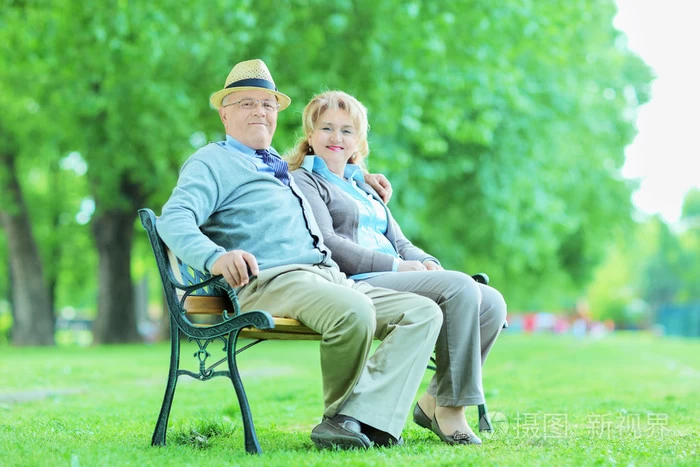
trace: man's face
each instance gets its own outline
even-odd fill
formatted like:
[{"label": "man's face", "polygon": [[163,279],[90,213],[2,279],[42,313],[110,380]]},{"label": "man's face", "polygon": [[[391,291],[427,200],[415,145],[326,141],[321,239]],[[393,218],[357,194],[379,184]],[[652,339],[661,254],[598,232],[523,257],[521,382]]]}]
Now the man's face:
[{"label": "man's face", "polygon": [[[232,93],[224,99],[223,106],[218,110],[227,134],[243,144],[253,149],[266,149],[270,147],[277,123],[277,110],[271,111],[266,109],[264,103],[272,103],[275,110],[277,105],[277,98],[268,92],[255,90],[246,90]],[[239,103],[248,100],[257,101],[252,109],[244,109]]]}]

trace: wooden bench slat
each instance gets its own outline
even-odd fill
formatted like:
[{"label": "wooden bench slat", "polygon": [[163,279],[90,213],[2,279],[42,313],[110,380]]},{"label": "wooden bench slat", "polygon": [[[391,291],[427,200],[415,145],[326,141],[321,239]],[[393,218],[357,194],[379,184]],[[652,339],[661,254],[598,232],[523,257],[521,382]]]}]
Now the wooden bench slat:
[{"label": "wooden bench slat", "polygon": [[287,340],[321,340],[321,335],[307,328],[309,332],[296,333],[296,332],[277,328],[270,330],[259,330],[255,328],[246,328],[240,332],[239,337],[250,339],[264,339]]},{"label": "wooden bench slat", "polygon": [[275,328],[268,330],[262,330],[252,327],[243,329],[240,334],[240,337],[254,339],[300,340],[321,340],[321,335],[307,327],[297,320],[290,318],[273,317]]},{"label": "wooden bench slat", "polygon": [[[241,332],[239,337],[253,339],[299,340],[321,340],[321,335],[307,327],[297,320],[292,318],[272,317],[276,328],[268,330],[262,330],[255,328],[245,328]],[[184,304],[188,314],[199,315],[212,315],[221,316],[223,309],[232,311],[233,307],[230,301],[227,297],[219,296],[188,296]]]},{"label": "wooden bench slat", "polygon": [[206,314],[221,315],[223,310],[225,309],[232,313],[233,307],[230,301],[227,297],[219,296],[196,296],[192,295],[185,298],[184,307],[188,314]]}]

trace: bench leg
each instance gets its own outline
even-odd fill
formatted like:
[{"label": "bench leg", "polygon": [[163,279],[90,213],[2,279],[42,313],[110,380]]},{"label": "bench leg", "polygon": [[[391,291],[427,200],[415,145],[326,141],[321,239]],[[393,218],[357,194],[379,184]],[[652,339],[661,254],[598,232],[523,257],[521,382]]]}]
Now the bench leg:
[{"label": "bench leg", "polygon": [[179,329],[171,322],[171,355],[169,373],[164,398],[154,433],[152,439],[152,446],[164,446],[166,442],[167,425],[176,387],[178,376],[180,346],[179,339]]},{"label": "bench leg", "polygon": [[[488,413],[487,408],[485,403],[478,406],[479,422],[479,432],[488,432],[492,433],[494,430],[493,425]],[[506,320],[502,326],[502,330],[508,328],[508,324]]]},{"label": "bench leg", "polygon": [[493,432],[493,426],[487,411],[487,408],[485,404],[478,405],[479,423],[479,432]]},{"label": "bench leg", "polygon": [[243,422],[245,446],[246,452],[250,454],[261,454],[262,450],[256,434],[251,411],[243,385],[237,367],[235,352],[235,348],[237,339],[237,335],[240,330],[230,333],[228,341],[228,364],[232,382],[236,392],[239,403]]}]

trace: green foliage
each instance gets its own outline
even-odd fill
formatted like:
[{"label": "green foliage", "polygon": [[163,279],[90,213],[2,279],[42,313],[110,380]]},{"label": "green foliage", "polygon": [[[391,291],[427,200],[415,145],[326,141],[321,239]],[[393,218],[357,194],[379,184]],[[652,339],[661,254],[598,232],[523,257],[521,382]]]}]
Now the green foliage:
[{"label": "green foliage", "polygon": [[634,302],[636,290],[631,287],[634,276],[633,265],[629,263],[630,256],[625,244],[618,244],[611,246],[606,259],[597,269],[593,279],[588,289],[587,295],[592,317],[597,320],[611,319],[619,326],[625,327],[638,324],[640,316],[630,316],[630,305]]},{"label": "green foliage", "polygon": [[642,279],[642,288],[644,292],[644,297],[652,306],[657,307],[665,303],[671,303],[682,286],[680,279],[681,272],[684,266],[685,260],[678,238],[672,233],[668,226],[657,218],[652,220],[657,228],[657,250],[647,258]]},{"label": "green foliage", "polygon": [[682,219],[689,221],[696,225],[693,226],[698,228],[698,220],[700,220],[700,188],[693,188],[685,195],[682,207]]},{"label": "green foliage", "polygon": [[10,332],[12,324],[12,315],[9,306],[9,302],[3,299],[0,299],[0,346],[7,345],[10,343]]},{"label": "green foliage", "polygon": [[635,225],[633,236],[619,234],[613,237],[614,242],[610,244],[604,261],[596,270],[593,278],[587,289],[586,297],[593,318],[599,320],[612,319],[618,328],[644,327],[649,325],[649,307],[643,296],[642,278],[647,260],[656,252],[657,224],[651,222]]},{"label": "green foliage", "polygon": [[198,47],[208,45],[192,38],[201,31],[195,28],[183,28],[185,21],[197,24],[196,8],[188,9],[173,1],[95,4],[65,0],[51,5],[58,13],[52,17],[44,42],[54,70],[62,70],[57,78],[61,85],[53,92],[55,103],[66,111],[75,130],[68,138],[74,150],[79,151],[87,162],[91,191],[96,201],[97,212],[138,207],[154,192],[165,190],[163,181],[173,179],[183,155],[190,150],[189,137],[196,128],[201,99],[194,99],[189,87],[207,72],[206,55],[198,54]]},{"label": "green foliage", "polygon": [[[65,85],[56,75],[58,71],[52,67],[57,57],[50,58],[45,35],[51,34],[52,26],[45,2],[7,2],[0,28],[0,56],[13,66],[0,69],[0,83],[12,92],[0,93],[0,104],[5,110],[0,118],[1,150],[17,159],[17,173],[29,211],[34,237],[40,249],[45,280],[58,308],[68,305],[88,306],[93,301],[95,282],[95,255],[89,240],[87,228],[76,221],[75,217],[88,192],[84,176],[85,169],[67,164],[76,130],[69,107],[62,102],[56,88]],[[18,209],[0,194],[3,206],[11,211]]]},{"label": "green foliage", "polygon": [[538,3],[496,5],[483,1],[431,2],[310,2],[264,24],[263,29],[304,30],[304,48],[289,40],[270,59],[278,81],[297,101],[281,116],[276,145],[285,147],[299,127],[298,114],[310,95],[326,88],[340,88],[355,94],[369,108],[372,146],[371,169],[387,172],[397,191],[392,207],[409,236],[442,259],[448,267],[470,271],[487,270],[515,308],[557,306],[573,299],[602,257],[610,230],[630,227],[630,195],[633,185],[619,177],[625,147],[634,135],[633,117],[637,106],[647,101],[651,72],[641,60],[624,47],[624,37],[610,25],[615,12],[613,2],[570,2],[563,6]]},{"label": "green foliage", "polygon": [[[594,278],[587,291],[587,296],[593,316],[599,319],[612,319],[619,325],[649,325],[659,307],[666,305],[700,303],[700,230],[694,216],[686,214],[678,225],[670,227],[657,215],[636,224],[632,235],[617,236],[610,247],[604,262],[597,270]],[[690,213],[697,192],[691,190],[686,197],[684,212]]]},{"label": "green foliage", "polygon": [[0,269],[0,277],[5,278],[4,280],[0,280],[0,301],[5,300],[10,300],[10,281],[9,283],[10,274],[9,270],[10,266],[5,236],[3,231],[0,229]]},{"label": "green foliage", "polygon": [[680,302],[700,302],[700,189],[696,188],[688,192],[684,198],[681,221],[685,227],[684,231],[680,235],[680,239],[681,247],[686,257],[682,269],[679,274],[682,283],[682,287],[678,298]]},{"label": "green foliage", "polygon": [[[19,149],[22,175],[36,232],[51,277],[56,278],[60,305],[77,296],[78,306],[91,303],[97,261],[86,226],[73,221],[85,199],[95,200],[95,217],[114,210],[133,213],[145,204],[158,210],[172,189],[180,165],[196,146],[224,137],[217,113],[208,108],[208,95],[221,87],[230,68],[239,61],[259,56],[267,62],[280,89],[294,99],[291,108],[281,114],[274,144],[281,151],[292,145],[300,128],[300,111],[313,94],[332,87],[353,93],[370,108],[371,170],[385,172],[396,187],[392,210],[409,237],[442,260],[446,266],[468,272],[487,271],[513,309],[555,307],[573,302],[601,259],[613,229],[630,227],[630,183],[620,178],[623,150],[633,137],[635,108],[649,99],[650,69],[626,48],[624,37],[612,27],[614,1],[524,2],[495,3],[484,0],[457,0],[450,2],[273,0],[207,3],[207,7],[169,0],[147,2],[7,1],[0,24],[0,58],[13,66],[0,69],[0,83],[12,92],[0,92],[0,142]],[[60,168],[61,161],[75,152],[88,164],[84,177]],[[136,235],[139,251],[145,238]]]},{"label": "green foliage", "polygon": [[[632,139],[633,127],[624,114],[643,100],[650,73],[640,65],[634,77],[626,71],[641,62],[630,53],[615,46],[618,35],[610,25],[612,4],[593,6],[580,2],[555,7],[533,2],[528,9],[515,4],[493,8],[468,8],[459,3],[434,20],[423,22],[425,34],[415,33],[416,42],[440,29],[442,37],[460,37],[460,41],[446,41],[442,54],[413,44],[394,43],[390,56],[404,57],[403,50],[417,50],[420,69],[408,74],[404,69],[387,81],[393,85],[390,95],[405,96],[404,109],[418,108],[420,126],[413,128],[404,119],[392,115],[380,129],[375,120],[374,131],[397,141],[401,147],[385,152],[375,143],[375,158],[400,156],[386,165],[398,171],[399,209],[401,217],[414,216],[410,233],[452,267],[468,270],[487,269],[514,307],[533,307],[557,304],[557,288],[540,286],[544,283],[564,284],[561,275],[568,275],[574,288],[580,289],[602,254],[606,234],[630,216],[629,187],[616,173],[623,163],[623,147]],[[415,76],[427,81],[422,99],[409,91]],[[437,19],[452,15],[454,22],[447,25]],[[433,19],[434,11],[420,16]],[[386,25],[382,30],[402,29]]]}]

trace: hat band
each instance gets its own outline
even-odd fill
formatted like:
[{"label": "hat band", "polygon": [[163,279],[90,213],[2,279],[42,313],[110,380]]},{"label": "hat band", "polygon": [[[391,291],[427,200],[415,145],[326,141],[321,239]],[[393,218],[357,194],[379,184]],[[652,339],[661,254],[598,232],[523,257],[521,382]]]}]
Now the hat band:
[{"label": "hat band", "polygon": [[269,81],[264,79],[254,78],[245,79],[233,82],[225,87],[227,89],[238,87],[257,87],[277,91],[277,88]]}]

